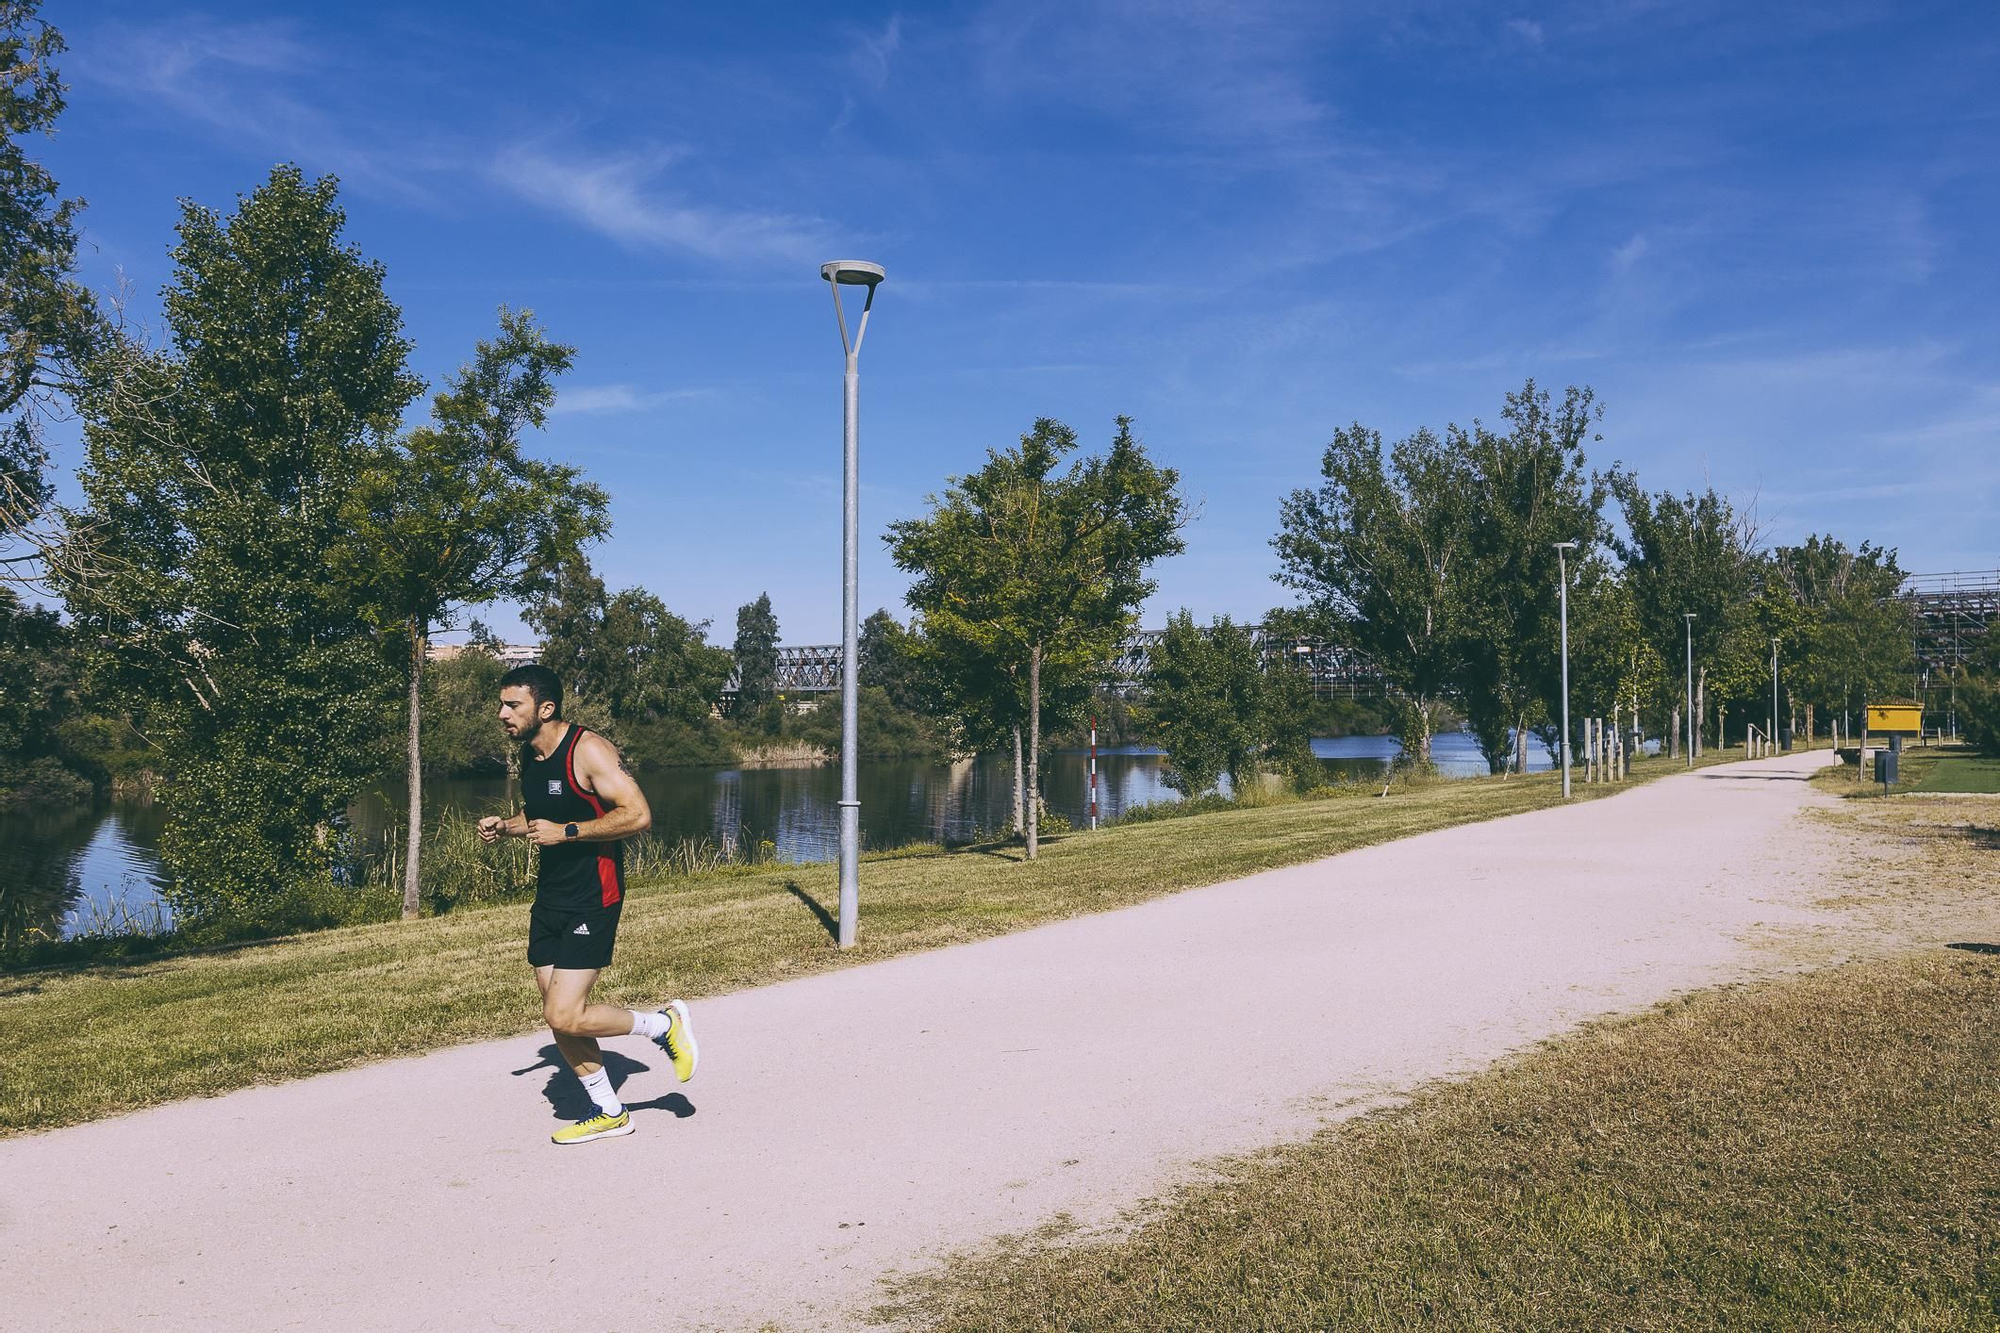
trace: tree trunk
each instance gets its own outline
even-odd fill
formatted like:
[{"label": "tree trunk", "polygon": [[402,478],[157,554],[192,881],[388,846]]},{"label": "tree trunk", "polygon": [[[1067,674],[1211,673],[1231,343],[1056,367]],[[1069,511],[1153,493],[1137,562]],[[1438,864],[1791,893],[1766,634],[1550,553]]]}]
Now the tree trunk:
[{"label": "tree trunk", "polygon": [[1809,749],[1814,739],[1815,713],[1814,705],[1808,703],[1805,707],[1805,744]]},{"label": "tree trunk", "polygon": [[1717,715],[1717,747],[1718,751],[1727,749],[1725,724],[1726,720],[1726,704],[1718,702]]},{"label": "tree trunk", "polygon": [[1013,758],[1013,834],[1017,837],[1025,836],[1025,819],[1023,799],[1023,745],[1021,729],[1018,725],[1013,728],[1014,753]]},{"label": "tree trunk", "polygon": [[1694,757],[1700,758],[1704,751],[1704,737],[1706,714],[1705,683],[1706,666],[1697,670],[1694,704],[1694,724],[1692,733],[1694,740]]},{"label": "tree trunk", "polygon": [[1040,685],[1042,647],[1038,642],[1031,651],[1029,692],[1030,696],[1029,734],[1027,752],[1026,815],[1026,857],[1031,861],[1038,856],[1039,815],[1040,795],[1039,791]]},{"label": "tree trunk", "polygon": [[1683,739],[1682,714],[1681,706],[1677,704],[1671,710],[1671,727],[1666,748],[1669,758],[1680,758]]},{"label": "tree trunk", "polygon": [[1527,759],[1527,735],[1524,715],[1517,713],[1515,720],[1515,756],[1514,771],[1525,775]]},{"label": "tree trunk", "polygon": [[402,914],[404,920],[416,919],[420,910],[420,861],[422,817],[420,734],[420,689],[425,655],[427,626],[414,619],[409,626],[411,637],[411,659],[407,743],[408,819]]}]

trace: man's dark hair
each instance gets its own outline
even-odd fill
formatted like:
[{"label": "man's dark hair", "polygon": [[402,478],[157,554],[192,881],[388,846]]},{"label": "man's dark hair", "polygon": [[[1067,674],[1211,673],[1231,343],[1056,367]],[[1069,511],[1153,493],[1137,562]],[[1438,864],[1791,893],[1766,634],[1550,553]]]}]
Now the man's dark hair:
[{"label": "man's dark hair", "polygon": [[539,664],[527,664],[510,669],[500,679],[500,688],[523,687],[531,694],[538,715],[540,705],[545,702],[554,704],[553,718],[561,719],[563,704],[563,685],[555,672]]}]

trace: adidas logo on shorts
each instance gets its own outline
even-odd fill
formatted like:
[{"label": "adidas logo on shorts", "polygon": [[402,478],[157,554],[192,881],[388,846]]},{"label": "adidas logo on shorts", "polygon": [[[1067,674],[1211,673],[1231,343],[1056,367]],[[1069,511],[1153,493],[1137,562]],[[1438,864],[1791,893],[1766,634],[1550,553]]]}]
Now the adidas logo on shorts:
[{"label": "adidas logo on shorts", "polygon": [[587,923],[580,923],[572,933],[578,935],[590,935],[588,928]]}]

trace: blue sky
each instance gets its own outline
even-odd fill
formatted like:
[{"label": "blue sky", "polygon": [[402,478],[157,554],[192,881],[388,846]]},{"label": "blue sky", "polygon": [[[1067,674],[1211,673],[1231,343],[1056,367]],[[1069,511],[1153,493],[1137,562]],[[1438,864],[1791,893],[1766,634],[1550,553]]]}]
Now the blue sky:
[{"label": "blue sky", "polygon": [[1987,3],[1561,4],[1000,1],[935,5],[618,3],[268,6],[48,0],[44,13],[69,39],[70,108],[44,155],[66,190],[88,199],[86,278],[107,289],[123,276],[143,317],[165,279],[180,196],[225,208],[282,160],[341,177],[351,241],[385,264],[424,375],[439,380],[489,331],[500,303],[529,307],[580,355],[539,452],[577,463],[613,494],[614,533],[593,557],[611,586],[645,585],[727,644],[737,606],[768,589],[790,643],[838,637],[840,351],[820,261],[866,257],[888,268],[862,360],[864,607],[901,607],[903,584],[877,534],[1043,414],[1063,418],[1101,448],[1121,411],[1201,507],[1184,555],[1163,565],[1149,624],[1176,607],[1244,616],[1285,600],[1268,543],[1282,494],[1312,482],[1331,431],[1357,419],[1390,435],[1497,414],[1522,379],[1593,385],[1607,410],[1595,463],[1625,462],[1653,489],[1714,486],[1755,510],[1775,542],[1822,531],[1894,545],[1914,572],[2000,566],[2000,261],[2000,12]]}]

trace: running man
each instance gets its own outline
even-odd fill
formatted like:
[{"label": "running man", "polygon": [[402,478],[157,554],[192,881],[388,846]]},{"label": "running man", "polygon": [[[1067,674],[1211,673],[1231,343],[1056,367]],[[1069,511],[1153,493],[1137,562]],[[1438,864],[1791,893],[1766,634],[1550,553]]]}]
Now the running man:
[{"label": "running man", "polygon": [[520,767],[524,811],[511,817],[488,816],[479,821],[478,833],[484,843],[511,836],[530,839],[538,848],[537,894],[531,909],[527,955],[543,998],[544,1016],[562,1054],[597,1107],[599,1113],[555,1132],[553,1142],[562,1146],[631,1133],[634,1127],[603,1066],[598,1038],[635,1034],[651,1039],[666,1051],[681,1082],[691,1079],[698,1055],[686,1004],[678,998],[656,1013],[589,1003],[589,994],[600,972],[611,960],[623,902],[622,839],[645,832],[652,822],[648,803],[613,746],[601,736],[561,719],[563,688],[555,672],[536,664],[509,670],[501,679],[499,719],[508,736],[521,744]]}]

